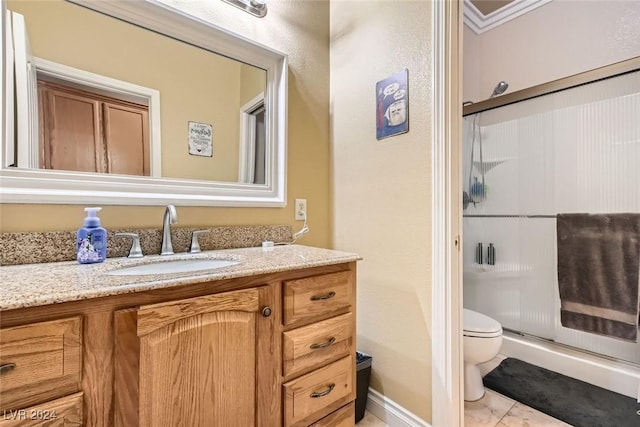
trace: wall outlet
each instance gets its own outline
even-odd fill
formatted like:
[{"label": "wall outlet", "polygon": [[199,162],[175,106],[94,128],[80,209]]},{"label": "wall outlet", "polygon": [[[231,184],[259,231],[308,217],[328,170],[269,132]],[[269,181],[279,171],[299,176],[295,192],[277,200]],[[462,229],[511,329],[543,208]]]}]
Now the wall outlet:
[{"label": "wall outlet", "polygon": [[295,199],[295,220],[304,220],[306,219],[307,211],[307,200],[305,199]]}]

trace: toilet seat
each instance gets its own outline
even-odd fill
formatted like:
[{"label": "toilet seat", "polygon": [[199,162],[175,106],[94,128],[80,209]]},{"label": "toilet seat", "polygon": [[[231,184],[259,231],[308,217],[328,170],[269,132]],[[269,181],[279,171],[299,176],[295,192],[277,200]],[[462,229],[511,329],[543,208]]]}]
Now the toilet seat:
[{"label": "toilet seat", "polygon": [[499,322],[483,314],[467,309],[463,309],[463,336],[482,338],[494,338],[502,335],[502,328]]}]

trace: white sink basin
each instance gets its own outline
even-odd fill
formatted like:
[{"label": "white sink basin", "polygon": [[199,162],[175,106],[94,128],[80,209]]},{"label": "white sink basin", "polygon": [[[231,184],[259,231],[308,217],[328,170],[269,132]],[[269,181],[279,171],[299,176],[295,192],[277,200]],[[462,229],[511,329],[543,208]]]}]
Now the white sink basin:
[{"label": "white sink basin", "polygon": [[238,261],[214,259],[198,259],[194,260],[185,260],[161,261],[130,267],[123,267],[107,272],[107,275],[125,276],[134,275],[147,275],[166,274],[196,272],[203,270],[207,270],[220,268],[238,264]]}]

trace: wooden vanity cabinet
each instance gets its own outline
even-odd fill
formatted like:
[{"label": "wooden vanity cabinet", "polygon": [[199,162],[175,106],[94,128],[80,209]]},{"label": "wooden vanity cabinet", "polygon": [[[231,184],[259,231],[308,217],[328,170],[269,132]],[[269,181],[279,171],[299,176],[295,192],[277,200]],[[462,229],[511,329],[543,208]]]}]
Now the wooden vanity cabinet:
[{"label": "wooden vanity cabinet", "polygon": [[274,293],[271,286],[253,288],[143,306],[136,310],[124,310],[115,313],[116,347],[115,372],[116,426],[162,427],[187,426],[217,427],[238,426],[272,426],[278,424],[278,413],[272,410],[272,372],[277,365],[276,354],[270,350],[274,347],[276,318],[273,314]]},{"label": "wooden vanity cabinet", "polygon": [[313,425],[353,425],[355,416],[352,404],[356,398],[355,341],[355,271],[351,270],[311,276],[283,282],[283,380],[283,418],[285,427],[299,427]]},{"label": "wooden vanity cabinet", "polygon": [[355,391],[355,262],[245,277],[6,311],[0,317],[0,359],[2,363],[18,360],[16,367],[0,375],[0,411],[22,410],[36,414],[55,410],[58,418],[49,424],[36,420],[10,420],[8,415],[0,419],[0,427],[36,425],[110,427],[114,426],[197,427],[353,426]]},{"label": "wooden vanity cabinet", "polygon": [[69,318],[0,329],[0,427],[19,426],[53,425],[82,426],[82,393],[78,393],[81,386],[82,358],[82,317],[75,316]]}]

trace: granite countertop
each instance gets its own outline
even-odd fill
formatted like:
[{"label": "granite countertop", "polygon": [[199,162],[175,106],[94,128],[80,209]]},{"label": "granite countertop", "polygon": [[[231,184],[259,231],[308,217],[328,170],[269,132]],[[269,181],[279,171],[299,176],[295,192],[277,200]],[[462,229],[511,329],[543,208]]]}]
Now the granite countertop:
[{"label": "granite countertop", "polygon": [[[249,276],[356,261],[360,259],[358,255],[346,252],[296,245],[284,245],[270,248],[261,247],[207,251],[196,254],[180,253],[168,256],[154,255],[136,259],[122,258],[108,258],[105,262],[96,264],[79,264],[75,261],[5,266],[0,267],[0,310],[7,310],[102,297],[198,283],[215,280]],[[104,274],[114,269],[156,262],[179,260],[184,259],[221,259],[239,261],[238,264],[215,269],[186,273],[177,273],[154,275],[116,276]]]}]

